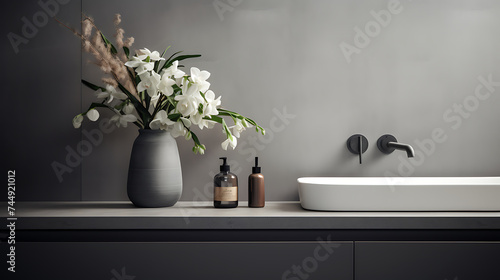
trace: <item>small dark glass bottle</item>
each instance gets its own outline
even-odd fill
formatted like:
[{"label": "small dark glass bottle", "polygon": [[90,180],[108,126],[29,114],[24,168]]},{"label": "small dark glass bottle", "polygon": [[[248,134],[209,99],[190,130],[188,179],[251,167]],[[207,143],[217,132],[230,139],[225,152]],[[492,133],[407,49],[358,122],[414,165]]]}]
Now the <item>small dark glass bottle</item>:
[{"label": "small dark glass bottle", "polygon": [[230,172],[230,167],[226,164],[227,157],[220,157],[223,161],[223,165],[220,166],[220,173],[214,177],[214,208],[234,208],[238,206],[238,180],[236,175]]},{"label": "small dark glass bottle", "polygon": [[255,165],[252,169],[252,173],[248,179],[248,207],[260,208],[265,206],[265,192],[264,177],[262,173],[261,174],[261,169],[258,165],[258,157],[255,157]]}]

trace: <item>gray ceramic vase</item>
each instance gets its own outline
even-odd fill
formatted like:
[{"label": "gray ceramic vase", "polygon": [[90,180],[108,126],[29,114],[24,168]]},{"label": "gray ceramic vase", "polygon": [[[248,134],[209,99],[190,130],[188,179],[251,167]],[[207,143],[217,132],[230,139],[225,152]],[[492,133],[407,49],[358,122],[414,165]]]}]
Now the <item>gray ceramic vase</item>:
[{"label": "gray ceramic vase", "polygon": [[130,200],[136,207],[166,207],[173,206],[180,198],[182,191],[182,176],[180,159],[176,141],[169,132],[162,130],[150,130],[140,129],[139,134],[134,143],[132,149],[128,174],[127,191]]}]

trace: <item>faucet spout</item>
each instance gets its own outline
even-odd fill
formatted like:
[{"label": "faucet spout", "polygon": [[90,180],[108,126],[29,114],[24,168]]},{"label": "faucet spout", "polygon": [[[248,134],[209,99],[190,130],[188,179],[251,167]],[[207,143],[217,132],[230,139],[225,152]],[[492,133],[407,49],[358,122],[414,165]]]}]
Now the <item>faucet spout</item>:
[{"label": "faucet spout", "polygon": [[396,149],[404,151],[407,153],[408,158],[414,157],[415,156],[415,152],[413,148],[413,147],[408,144],[398,143],[397,139],[392,135],[387,134],[380,137],[377,142],[377,145],[380,151],[386,154],[388,154],[392,153]]},{"label": "faucet spout", "polygon": [[411,158],[415,156],[415,153],[413,147],[407,144],[405,144],[394,142],[388,142],[387,145],[390,148],[406,151],[408,158]]}]

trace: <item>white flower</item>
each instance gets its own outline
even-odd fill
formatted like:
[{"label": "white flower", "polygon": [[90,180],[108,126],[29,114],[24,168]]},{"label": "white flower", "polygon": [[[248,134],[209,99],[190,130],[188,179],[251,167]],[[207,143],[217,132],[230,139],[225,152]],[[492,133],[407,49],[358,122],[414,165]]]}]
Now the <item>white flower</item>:
[{"label": "white flower", "polygon": [[154,66],[154,63],[152,62],[143,62],[142,64],[138,66],[135,70],[138,75],[142,75],[148,72],[153,70]]},{"label": "white flower", "polygon": [[202,155],[204,154],[206,148],[205,145],[202,144],[201,146],[197,145],[194,147],[193,148],[193,152],[194,152],[196,153],[194,154],[199,153]]},{"label": "white flower", "polygon": [[135,56],[134,56],[126,62],[125,65],[129,67],[135,68],[142,64],[143,63],[144,63],[143,61]]},{"label": "white flower", "polygon": [[179,62],[177,60],[173,62],[171,66],[166,69],[163,70],[163,74],[169,77],[174,76],[175,80],[176,79],[182,78],[185,74],[183,71],[178,69],[178,64]]},{"label": "white flower", "polygon": [[171,125],[176,124],[168,118],[168,115],[166,111],[164,110],[160,110],[156,115],[154,119],[150,123],[150,128],[154,130],[163,129],[161,130],[166,130],[168,125]]},{"label": "white flower", "polygon": [[126,114],[131,114],[135,111],[135,107],[131,104],[130,103],[126,105],[125,105],[123,109],[123,112]]},{"label": "white flower", "polygon": [[[237,138],[233,136],[234,137],[228,137],[221,145],[222,149],[227,150],[229,144],[231,146],[233,150],[234,150],[237,145]],[[232,140],[230,139],[232,138]]]},{"label": "white flower", "polygon": [[192,95],[179,95],[175,97],[175,100],[179,101],[177,105],[177,110],[185,117],[191,116],[196,114],[199,104],[198,106],[197,98]]},{"label": "white flower", "polygon": [[135,68],[144,63],[144,61],[143,61],[136,56],[134,56],[131,58],[126,62],[125,61],[125,66],[126,66],[130,67]]},{"label": "white flower", "polygon": [[74,128],[80,128],[84,118],[80,113],[79,115],[75,116],[72,121]]},{"label": "white flower", "polygon": [[193,116],[198,113],[198,108],[200,103],[203,102],[203,98],[201,96],[198,91],[198,86],[193,84],[189,87],[187,86],[183,86],[182,95],[176,95],[175,100],[179,101],[176,108],[184,117]]},{"label": "white flower", "polygon": [[182,117],[178,121],[168,128],[171,134],[174,138],[181,136],[185,136],[188,131],[186,128],[191,126],[191,122],[187,119]]},{"label": "white flower", "polygon": [[150,61],[154,61],[165,60],[164,58],[160,57],[160,55],[158,51],[153,51],[152,53],[149,49],[145,48],[137,51],[136,52],[137,56],[140,60],[144,60],[145,59],[149,56],[150,57]]},{"label": "white flower", "polygon": [[190,83],[189,78],[185,83],[181,85],[181,89],[182,95],[196,95],[201,97],[201,95],[199,95],[199,85],[192,83]]},{"label": "white flower", "polygon": [[[191,114],[190,120],[191,120],[193,124],[198,125],[202,124],[202,120],[203,122],[203,116],[197,112],[198,113],[196,113],[192,115]],[[204,126],[202,125],[201,126],[200,128]]]},{"label": "white flower", "polygon": [[101,99],[110,97],[109,98],[107,103],[113,102],[111,101],[115,98],[116,98],[120,100],[124,100],[128,98],[126,94],[120,91],[117,91],[114,87],[110,85],[106,85],[106,89],[104,92],[100,89],[97,90],[96,93],[97,98]]},{"label": "white flower", "polygon": [[143,59],[141,59],[137,57],[133,56],[130,60],[125,63],[126,66],[130,67],[135,68],[135,72],[139,75],[142,75],[147,72],[153,70],[154,66],[154,62],[144,62]]},{"label": "white flower", "polygon": [[150,105],[149,109],[150,111],[154,111],[154,109],[155,109],[158,102],[160,98],[160,94],[158,94],[156,95],[152,97],[151,97],[150,101]]},{"label": "white flower", "polygon": [[[129,67],[135,68],[135,72],[139,75],[142,75],[148,72],[153,70],[155,61],[164,60],[166,60],[164,58],[160,57],[160,54],[156,51],[151,52],[149,49],[145,48],[138,51],[137,52],[136,56],[132,57],[132,58],[124,64]],[[143,61],[147,59],[148,58],[146,57],[149,57],[149,61]]]},{"label": "white flower", "polygon": [[209,120],[203,119],[196,123],[194,121],[192,122],[198,125],[200,129],[204,129],[202,128],[206,127],[209,129],[212,129],[215,125],[217,122]]},{"label": "white flower", "polygon": [[[208,90],[205,95],[205,99],[200,95],[202,94],[189,93],[184,97],[176,98],[176,100],[187,100],[177,109],[181,109],[185,110],[185,113],[190,113],[190,119],[194,125],[198,125],[201,130],[205,127],[210,129],[214,127],[215,122],[210,120],[204,119],[206,117],[210,117],[213,115],[218,115],[218,111],[216,108],[221,104],[220,97],[215,100],[215,95],[212,90]],[[201,103],[203,106],[201,114],[198,110]],[[196,85],[192,85],[192,87],[197,87]],[[185,105],[190,107],[181,107]]]},{"label": "white flower", "polygon": [[158,86],[159,91],[163,94],[167,96],[169,96],[173,94],[174,90],[172,86],[177,83],[174,80],[170,79],[168,75],[166,74],[165,73],[162,77],[160,82]]},{"label": "white flower", "polygon": [[195,67],[190,68],[191,75],[191,79],[193,82],[199,86],[199,91],[203,92],[207,91],[210,85],[210,83],[206,81],[210,76],[209,72],[204,70],[202,71]]},{"label": "white flower", "polygon": [[94,121],[96,121],[99,117],[99,113],[95,108],[90,110],[86,113],[86,117],[87,116],[89,120]]},{"label": "white flower", "polygon": [[131,113],[135,110],[134,109],[133,105],[129,104],[123,108],[123,114],[116,110],[116,115],[112,116],[109,122],[112,123],[116,123],[117,127],[127,127],[128,123],[137,121],[137,117]]},{"label": "white flower", "polygon": [[218,115],[218,112],[217,108],[221,103],[221,99],[220,95],[217,99],[215,99],[215,95],[213,91],[212,90],[208,90],[204,95],[207,102],[207,103],[204,108],[204,116],[213,115]]},{"label": "white flower", "polygon": [[137,117],[136,117],[133,115],[113,115],[115,116],[111,117],[110,122],[115,122],[118,128],[119,127],[127,127],[128,123],[137,121]]},{"label": "white flower", "polygon": [[152,97],[156,96],[158,92],[158,87],[160,83],[161,77],[160,75],[153,71],[150,73],[146,73],[142,75],[141,76],[141,81],[137,86],[138,93],[139,92],[143,92],[141,91],[147,90],[148,96]]},{"label": "white flower", "polygon": [[244,131],[246,129],[245,127],[240,119],[236,119],[235,124],[234,126],[230,127],[228,127],[232,130],[232,134],[236,137],[238,138],[240,137],[240,133]]}]

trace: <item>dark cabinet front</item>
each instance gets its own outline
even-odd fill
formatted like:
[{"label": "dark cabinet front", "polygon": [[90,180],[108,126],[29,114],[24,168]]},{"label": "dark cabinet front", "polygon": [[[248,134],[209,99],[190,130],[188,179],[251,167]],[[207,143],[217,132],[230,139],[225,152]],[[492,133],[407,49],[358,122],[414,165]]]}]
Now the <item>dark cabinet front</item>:
[{"label": "dark cabinet front", "polygon": [[424,280],[468,280],[491,279],[500,279],[500,243],[496,242],[355,242],[355,280]]},{"label": "dark cabinet front", "polygon": [[19,242],[16,247],[16,273],[10,273],[4,270],[1,279],[69,279],[76,280],[103,279],[108,280],[199,279],[237,280],[274,279],[287,279],[291,280],[304,279],[318,279],[353,280],[353,242],[315,242],[147,242],[105,242]]}]

